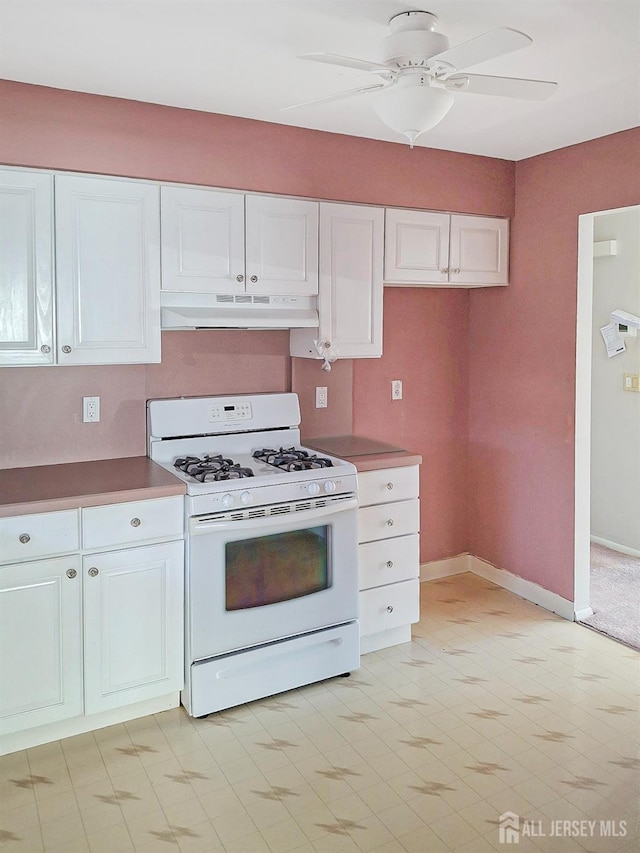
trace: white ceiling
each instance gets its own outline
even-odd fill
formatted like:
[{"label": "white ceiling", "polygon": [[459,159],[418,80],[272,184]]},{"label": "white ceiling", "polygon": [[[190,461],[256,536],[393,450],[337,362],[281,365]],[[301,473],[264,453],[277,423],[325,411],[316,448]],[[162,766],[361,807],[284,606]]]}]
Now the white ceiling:
[{"label": "white ceiling", "polygon": [[329,52],[375,60],[391,16],[405,10],[423,9],[439,16],[438,30],[454,45],[497,27],[508,26],[531,35],[534,45],[470,69],[478,73],[555,80],[560,89],[547,101],[533,102],[461,93],[442,123],[419,139],[417,145],[516,160],[640,125],[640,0],[393,0],[111,0],[0,0],[0,78],[244,117],[406,144],[374,115],[368,95],[281,113],[281,107],[378,81],[365,72],[299,60],[298,53]]}]

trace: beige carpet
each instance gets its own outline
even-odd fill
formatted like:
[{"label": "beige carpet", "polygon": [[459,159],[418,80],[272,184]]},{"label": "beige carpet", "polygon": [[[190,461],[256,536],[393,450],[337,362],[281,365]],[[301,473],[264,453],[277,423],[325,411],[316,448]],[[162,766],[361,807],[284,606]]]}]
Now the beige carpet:
[{"label": "beige carpet", "polygon": [[581,621],[591,627],[640,650],[640,558],[630,556],[596,544],[591,544],[591,605],[594,615]]}]

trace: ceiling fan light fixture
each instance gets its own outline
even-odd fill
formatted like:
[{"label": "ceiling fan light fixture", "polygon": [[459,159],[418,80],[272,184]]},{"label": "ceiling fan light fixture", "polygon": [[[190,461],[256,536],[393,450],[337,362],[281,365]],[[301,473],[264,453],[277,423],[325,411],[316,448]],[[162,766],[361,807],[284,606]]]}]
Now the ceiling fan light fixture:
[{"label": "ceiling fan light fixture", "polygon": [[406,136],[412,149],[418,136],[434,127],[442,121],[454,103],[454,95],[449,91],[426,84],[419,78],[414,81],[402,80],[378,94],[373,101],[373,108],[380,119],[393,130]]}]

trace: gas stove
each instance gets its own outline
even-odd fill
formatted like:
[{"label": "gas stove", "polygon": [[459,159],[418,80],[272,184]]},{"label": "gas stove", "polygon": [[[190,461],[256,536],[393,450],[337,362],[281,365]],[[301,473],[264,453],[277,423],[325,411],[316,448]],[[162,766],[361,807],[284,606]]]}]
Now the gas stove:
[{"label": "gas stove", "polygon": [[186,398],[155,400],[148,402],[148,456],[185,482],[187,494],[187,514],[191,516],[236,508],[245,508],[325,496],[354,495],[358,489],[355,466],[334,457],[322,456],[300,445],[300,413],[297,395],[290,393],[238,396]]}]

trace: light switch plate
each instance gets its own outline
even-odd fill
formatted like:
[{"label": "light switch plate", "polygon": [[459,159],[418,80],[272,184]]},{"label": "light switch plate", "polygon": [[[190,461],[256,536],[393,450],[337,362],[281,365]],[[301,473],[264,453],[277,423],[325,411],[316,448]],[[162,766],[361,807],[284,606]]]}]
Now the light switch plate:
[{"label": "light switch plate", "polygon": [[402,400],[403,396],[402,380],[391,380],[391,400]]}]

